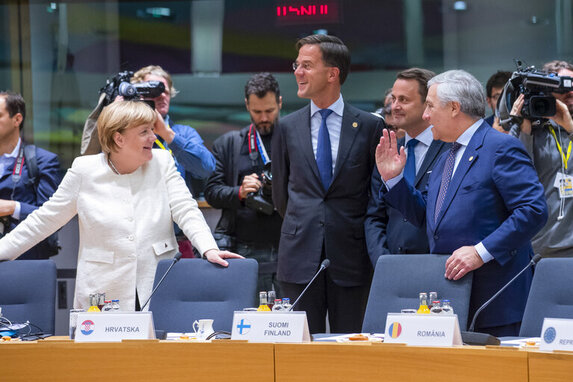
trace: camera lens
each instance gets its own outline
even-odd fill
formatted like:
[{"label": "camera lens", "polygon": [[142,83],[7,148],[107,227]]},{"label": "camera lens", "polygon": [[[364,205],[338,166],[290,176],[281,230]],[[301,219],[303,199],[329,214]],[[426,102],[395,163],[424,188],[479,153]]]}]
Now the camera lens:
[{"label": "camera lens", "polygon": [[551,116],[555,115],[556,111],[556,107],[555,98],[551,96],[532,96],[530,99],[530,115],[533,117],[544,117]]},{"label": "camera lens", "polygon": [[131,84],[128,82],[121,82],[118,88],[119,95],[120,95],[126,98],[131,98],[135,96],[137,92],[135,87]]}]

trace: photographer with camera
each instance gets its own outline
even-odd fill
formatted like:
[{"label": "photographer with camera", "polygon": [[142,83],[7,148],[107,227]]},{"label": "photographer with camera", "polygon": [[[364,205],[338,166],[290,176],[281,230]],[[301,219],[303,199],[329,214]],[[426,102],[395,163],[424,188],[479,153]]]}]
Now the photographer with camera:
[{"label": "photographer with camera", "polygon": [[[0,238],[14,229],[30,214],[37,209],[53,195],[61,180],[59,161],[56,154],[50,152],[25,143],[20,136],[24,124],[26,113],[25,101],[20,94],[9,92],[0,92]],[[59,247],[56,233],[30,249],[22,255],[19,259],[46,259],[58,253]]]},{"label": "photographer with camera", "polygon": [[[526,95],[521,92],[512,105],[510,114],[512,120],[508,123],[511,134],[519,138],[525,147],[532,159],[541,183],[544,187],[549,213],[547,224],[532,240],[533,250],[545,257],[573,256],[573,237],[570,232],[573,221],[573,185],[573,163],[570,159],[573,142],[573,92],[568,81],[568,87],[561,86],[550,95],[555,98],[555,111],[552,106],[547,107],[542,99],[536,100],[534,95]],[[543,72],[554,73],[561,77],[573,77],[573,65],[563,61],[553,61],[543,65]],[[546,110],[548,115],[543,118],[535,116],[535,110],[542,111]],[[524,111],[524,104],[529,107]]]},{"label": "photographer with camera", "polygon": [[206,200],[213,207],[222,209],[222,214],[215,231],[215,238],[220,248],[235,252],[249,258],[255,258],[259,263],[259,272],[258,291],[275,289],[280,296],[279,286],[276,280],[277,254],[282,219],[274,209],[272,202],[272,176],[270,172],[271,138],[282,104],[278,82],[270,73],[258,73],[251,77],[245,87],[245,106],[250,115],[252,123],[238,131],[232,131],[218,138],[212,145],[216,160],[216,168],[206,184],[205,193]]},{"label": "photographer with camera", "polygon": [[[171,100],[178,92],[173,85],[171,75],[158,65],[151,65],[138,70],[130,81],[134,84],[157,80],[165,85],[165,91],[155,97],[143,97],[144,99],[154,101],[156,109],[161,117],[156,123],[154,132],[158,136],[153,147],[171,151],[175,160],[177,168],[189,186],[191,179],[207,179],[215,168],[215,160],[213,156],[205,146],[202,139],[195,129],[189,126],[176,124],[171,121],[168,114]],[[197,197],[197,192],[193,192],[194,196]]]}]

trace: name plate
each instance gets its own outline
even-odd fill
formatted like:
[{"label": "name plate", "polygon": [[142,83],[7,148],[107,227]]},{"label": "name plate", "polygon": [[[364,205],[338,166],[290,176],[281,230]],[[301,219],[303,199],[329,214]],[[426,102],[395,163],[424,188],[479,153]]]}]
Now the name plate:
[{"label": "name plate", "polygon": [[243,311],[235,311],[234,314],[231,340],[247,340],[250,342],[270,342],[295,343],[310,342],[310,337],[307,319],[306,312],[295,311],[291,312],[265,312]]},{"label": "name plate", "polygon": [[556,350],[573,351],[573,319],[545,318],[542,327],[540,343],[540,350]]},{"label": "name plate", "polygon": [[125,339],[155,339],[155,333],[152,312],[116,312],[78,313],[75,342],[119,342]]},{"label": "name plate", "polygon": [[461,335],[457,315],[406,314],[396,313],[388,313],[386,321],[386,327],[384,341],[386,343],[403,343],[416,346],[441,346],[445,347],[457,345],[462,345]]}]

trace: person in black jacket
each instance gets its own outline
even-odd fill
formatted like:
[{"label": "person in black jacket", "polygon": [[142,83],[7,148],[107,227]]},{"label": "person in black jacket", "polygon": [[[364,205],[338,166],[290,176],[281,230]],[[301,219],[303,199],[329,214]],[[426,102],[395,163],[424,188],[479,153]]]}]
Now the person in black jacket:
[{"label": "person in black jacket", "polygon": [[256,259],[259,263],[259,274],[258,291],[274,289],[280,295],[279,286],[276,280],[277,256],[282,219],[274,209],[272,200],[271,187],[272,176],[270,172],[271,139],[274,127],[277,122],[282,104],[278,82],[270,73],[258,73],[251,77],[245,87],[245,104],[253,122],[239,131],[231,131],[218,138],[213,145],[213,150],[216,160],[216,169],[210,177],[205,188],[205,198],[212,207],[222,209],[222,214],[215,230],[215,238],[220,248],[241,254],[245,257]]}]

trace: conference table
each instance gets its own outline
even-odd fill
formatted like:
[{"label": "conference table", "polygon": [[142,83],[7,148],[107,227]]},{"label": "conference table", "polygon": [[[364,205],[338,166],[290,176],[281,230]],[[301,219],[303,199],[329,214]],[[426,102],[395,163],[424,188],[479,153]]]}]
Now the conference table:
[{"label": "conference table", "polygon": [[219,340],[208,343],[181,341],[131,340],[118,343],[76,343],[59,336],[35,342],[0,342],[0,381],[99,381],[103,380],[122,381],[264,381],[288,382],[303,381],[409,381],[425,380],[436,381],[536,381],[567,381],[572,379],[573,353],[559,352],[542,352],[533,349],[523,350],[505,347],[477,347],[469,346],[448,348],[424,347],[377,343],[315,343],[295,344],[249,343],[240,341]]}]

